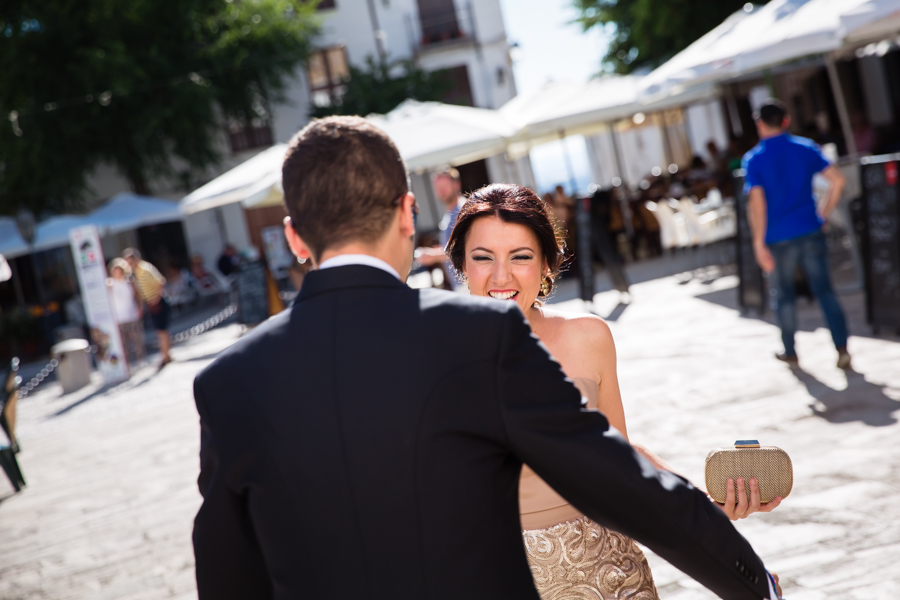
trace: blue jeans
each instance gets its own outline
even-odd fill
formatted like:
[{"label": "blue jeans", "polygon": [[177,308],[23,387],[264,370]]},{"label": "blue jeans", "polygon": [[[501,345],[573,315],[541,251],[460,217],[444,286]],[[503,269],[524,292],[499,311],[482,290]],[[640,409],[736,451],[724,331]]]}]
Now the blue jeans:
[{"label": "blue jeans", "polygon": [[769,248],[775,260],[775,270],[770,277],[776,291],[777,313],[786,355],[795,356],[794,338],[797,325],[795,298],[795,275],[798,265],[803,268],[812,291],[820,306],[831,333],[836,349],[846,348],[848,335],[845,317],[834,292],[830,280],[826,240],[823,231],[816,232],[794,239],[771,244]]}]

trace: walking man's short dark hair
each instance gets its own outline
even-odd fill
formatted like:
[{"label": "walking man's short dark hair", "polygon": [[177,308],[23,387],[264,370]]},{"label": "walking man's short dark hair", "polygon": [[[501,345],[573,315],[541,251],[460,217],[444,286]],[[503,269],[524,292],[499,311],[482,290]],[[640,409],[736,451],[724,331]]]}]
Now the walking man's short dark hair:
[{"label": "walking man's short dark hair", "polygon": [[397,209],[396,200],[409,191],[409,181],[405,165],[397,148],[386,134],[361,117],[336,116],[312,121],[290,141],[282,169],[285,203],[294,228],[316,259],[328,248],[354,241],[366,243],[374,242],[385,232]]},{"label": "walking man's short dark hair", "polygon": [[761,121],[771,128],[781,128],[785,118],[788,114],[787,108],[785,104],[779,100],[772,98],[765,100],[758,110],[754,112],[753,117],[755,121]]}]

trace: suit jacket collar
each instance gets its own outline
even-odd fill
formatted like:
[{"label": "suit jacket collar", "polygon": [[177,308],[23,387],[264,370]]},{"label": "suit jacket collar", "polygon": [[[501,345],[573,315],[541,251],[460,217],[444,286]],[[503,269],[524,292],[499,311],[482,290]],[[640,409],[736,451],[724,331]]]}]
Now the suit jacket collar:
[{"label": "suit jacket collar", "polygon": [[294,302],[296,304],[316,295],[346,289],[366,287],[406,288],[406,285],[382,269],[364,265],[348,265],[329,268],[321,271],[317,270],[309,272],[304,279],[301,289]]}]

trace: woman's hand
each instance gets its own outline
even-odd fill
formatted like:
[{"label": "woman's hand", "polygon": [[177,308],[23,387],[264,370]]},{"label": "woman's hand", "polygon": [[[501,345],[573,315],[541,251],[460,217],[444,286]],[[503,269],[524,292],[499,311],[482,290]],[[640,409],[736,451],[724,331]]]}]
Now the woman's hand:
[{"label": "woman's hand", "polygon": [[774,581],[774,585],[778,598],[781,599],[783,594],[783,591],[780,585],[779,578],[776,573],[772,572],[771,575]]},{"label": "woman's hand", "polygon": [[748,504],[744,478],[738,478],[735,491],[735,481],[730,478],[727,482],[727,488],[725,504],[716,503],[729,519],[735,521],[746,517],[756,512],[769,512],[775,509],[781,502],[783,498],[778,497],[767,503],[761,503],[759,489],[756,479],[749,479],[751,497]]}]

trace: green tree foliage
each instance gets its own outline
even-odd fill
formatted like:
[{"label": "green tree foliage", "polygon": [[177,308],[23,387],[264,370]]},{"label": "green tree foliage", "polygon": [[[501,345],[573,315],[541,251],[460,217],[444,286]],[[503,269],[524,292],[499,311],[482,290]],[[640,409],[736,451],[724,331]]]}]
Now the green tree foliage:
[{"label": "green tree foliage", "polygon": [[[604,70],[620,73],[628,73],[640,66],[656,67],[715,27],[746,4],[746,0],[573,0],[575,8],[579,11],[578,21],[586,31],[594,27],[603,27],[611,33],[612,39],[603,61]],[[756,0],[755,4],[764,4],[765,1]]]},{"label": "green tree foliage", "polygon": [[3,0],[0,9],[0,213],[11,214],[25,205],[35,211],[69,209],[77,206],[88,191],[86,179],[102,162],[115,165],[137,193],[150,193],[150,180],[174,175],[173,159],[181,169],[200,170],[216,162],[224,121],[249,122],[260,115],[270,103],[282,101],[288,81],[309,52],[311,38],[316,34],[315,2],[283,0]]},{"label": "green tree foliage", "polygon": [[342,115],[353,115],[386,114],[405,100],[412,99],[423,101],[441,101],[450,89],[452,85],[442,72],[427,72],[417,67],[413,62],[408,60],[392,61],[378,61],[370,55],[366,60],[366,68],[349,67],[349,77],[345,84],[345,91],[339,104],[323,107],[314,107],[313,116],[320,117],[337,114]]}]

